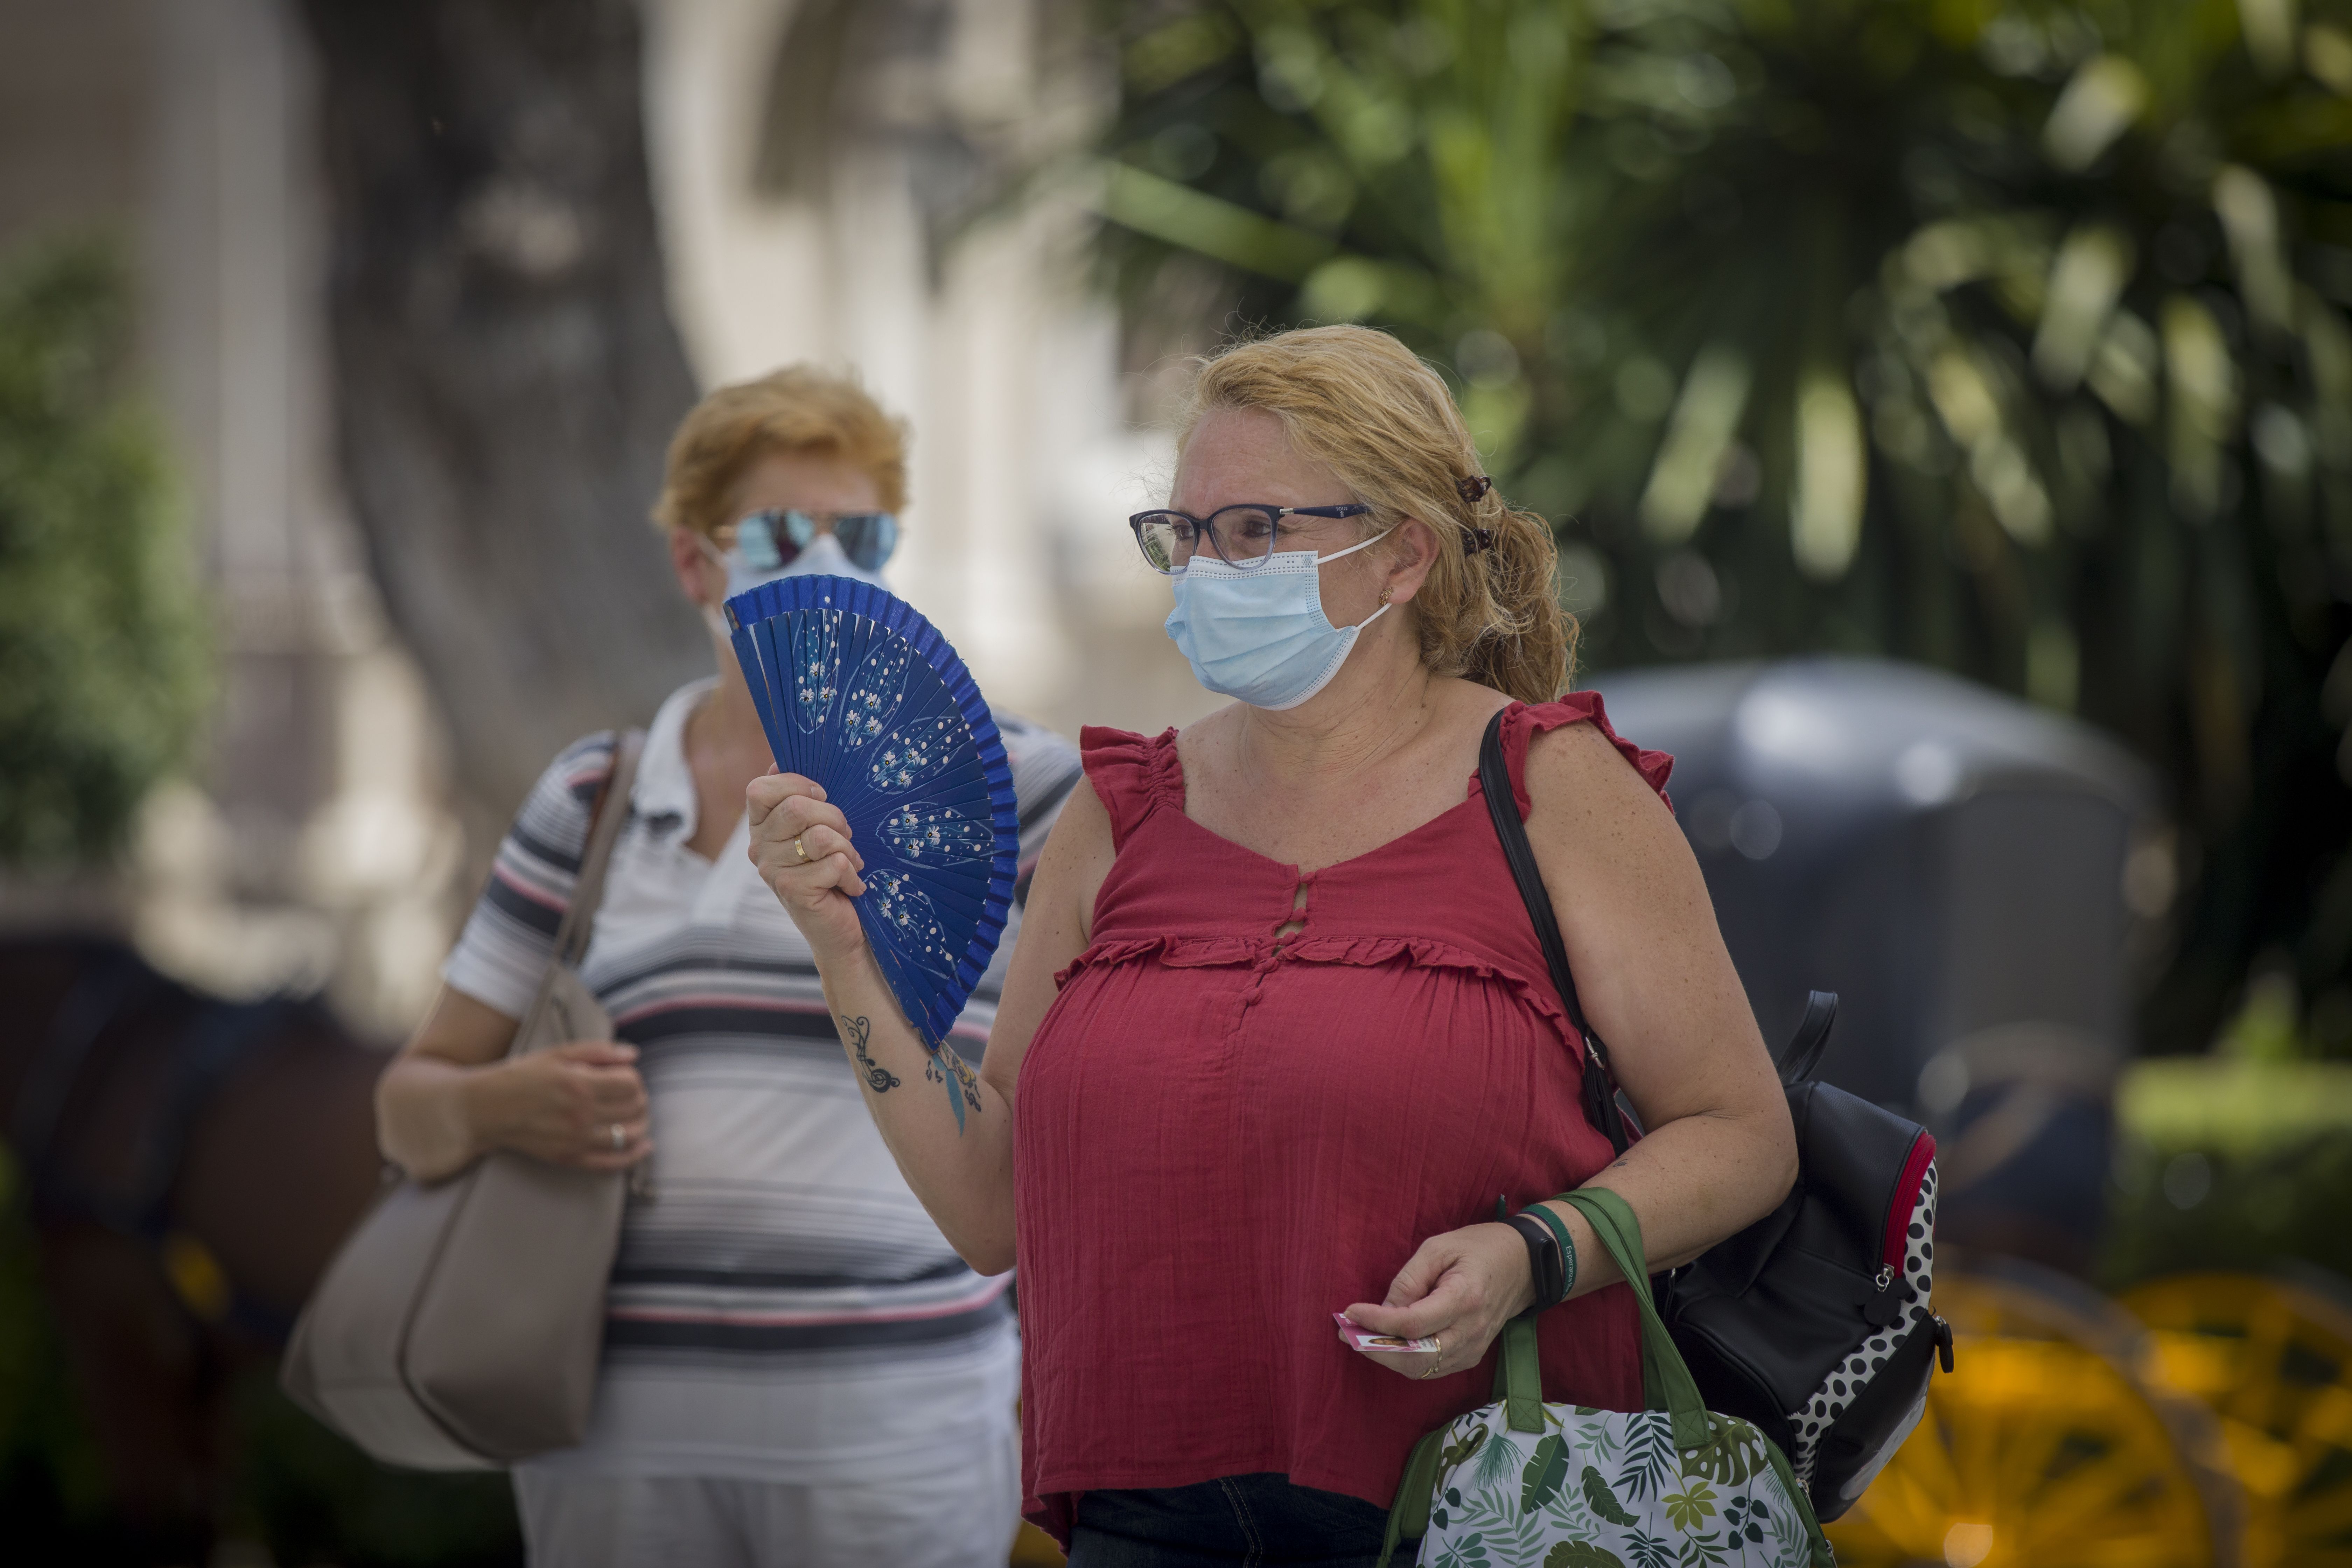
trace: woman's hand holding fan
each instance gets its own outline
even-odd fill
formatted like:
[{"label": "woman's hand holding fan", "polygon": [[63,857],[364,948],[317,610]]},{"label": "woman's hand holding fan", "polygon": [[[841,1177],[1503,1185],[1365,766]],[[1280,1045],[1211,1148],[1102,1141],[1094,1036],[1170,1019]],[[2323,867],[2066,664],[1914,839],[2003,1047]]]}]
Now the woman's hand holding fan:
[{"label": "woman's hand holding fan", "polygon": [[861,874],[866,861],[853,842],[854,832],[843,813],[827,802],[822,786],[800,774],[772,773],[751,782],[748,793],[751,858],[810,945],[821,968],[828,969],[858,954],[867,942],[854,900],[866,890]]}]

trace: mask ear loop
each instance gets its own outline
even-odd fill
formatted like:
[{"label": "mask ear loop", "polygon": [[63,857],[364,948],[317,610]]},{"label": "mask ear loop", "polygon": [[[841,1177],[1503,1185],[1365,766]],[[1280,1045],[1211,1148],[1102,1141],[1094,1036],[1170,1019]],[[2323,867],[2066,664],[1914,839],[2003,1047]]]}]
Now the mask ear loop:
[{"label": "mask ear loop", "polygon": [[1387,536],[1386,531],[1370,536],[1356,544],[1326,555],[1316,557],[1317,566],[1349,556],[1370,546]]},{"label": "mask ear loop", "polygon": [[[1383,531],[1328,555],[1318,557],[1315,563],[1318,568],[1322,564],[1343,558],[1368,548],[1387,537],[1387,532]],[[1390,602],[1393,588],[1384,585],[1380,607],[1363,622],[1358,623],[1351,629],[1359,633],[1393,606]]]}]

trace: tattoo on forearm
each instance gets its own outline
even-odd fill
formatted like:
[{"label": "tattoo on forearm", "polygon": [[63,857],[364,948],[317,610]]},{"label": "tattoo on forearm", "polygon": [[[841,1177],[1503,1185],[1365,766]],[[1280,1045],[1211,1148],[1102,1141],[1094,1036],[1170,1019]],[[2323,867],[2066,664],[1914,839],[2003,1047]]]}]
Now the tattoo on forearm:
[{"label": "tattoo on forearm", "polygon": [[839,1022],[869,1089],[877,1095],[900,1086],[902,1079],[873,1060],[866,1050],[871,1030],[869,1021],[864,1016],[852,1018],[843,1015]]},{"label": "tattoo on forearm", "polygon": [[942,1083],[947,1081],[946,1073],[951,1072],[960,1086],[963,1101],[973,1112],[982,1109],[976,1075],[951,1046],[943,1046],[927,1065],[926,1077],[929,1081]]}]

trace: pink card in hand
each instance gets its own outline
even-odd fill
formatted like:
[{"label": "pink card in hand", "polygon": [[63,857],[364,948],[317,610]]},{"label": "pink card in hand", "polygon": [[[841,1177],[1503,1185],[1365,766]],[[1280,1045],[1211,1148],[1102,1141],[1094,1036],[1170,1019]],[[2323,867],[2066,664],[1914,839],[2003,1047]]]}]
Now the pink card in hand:
[{"label": "pink card in hand", "polygon": [[1408,1339],[1378,1333],[1356,1324],[1342,1312],[1334,1312],[1333,1316],[1343,1336],[1351,1346],[1360,1351],[1391,1352],[1438,1352],[1442,1347],[1436,1338]]}]

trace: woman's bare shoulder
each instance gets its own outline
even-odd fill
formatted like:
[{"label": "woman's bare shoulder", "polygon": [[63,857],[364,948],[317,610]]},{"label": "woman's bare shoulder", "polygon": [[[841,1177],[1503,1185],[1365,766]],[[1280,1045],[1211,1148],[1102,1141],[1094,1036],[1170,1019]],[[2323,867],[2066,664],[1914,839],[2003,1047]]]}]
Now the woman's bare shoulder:
[{"label": "woman's bare shoulder", "polygon": [[1081,932],[1089,928],[1093,900],[1118,853],[1112,818],[1089,777],[1082,777],[1072,788],[1042,850],[1029,904],[1033,919],[1040,904],[1058,898],[1067,902],[1066,913]]},{"label": "woman's bare shoulder", "polygon": [[1532,738],[1528,748],[1525,783],[1534,809],[1530,815],[1559,820],[1615,820],[1639,823],[1651,831],[1663,830],[1679,838],[1664,802],[1619,747],[1590,720],[1560,725]]},{"label": "woman's bare shoulder", "polygon": [[1054,855],[1055,844],[1063,845],[1066,852],[1083,849],[1097,843],[1108,851],[1113,842],[1111,818],[1090,777],[1082,775],[1070,789],[1049,837],[1044,854]]}]

